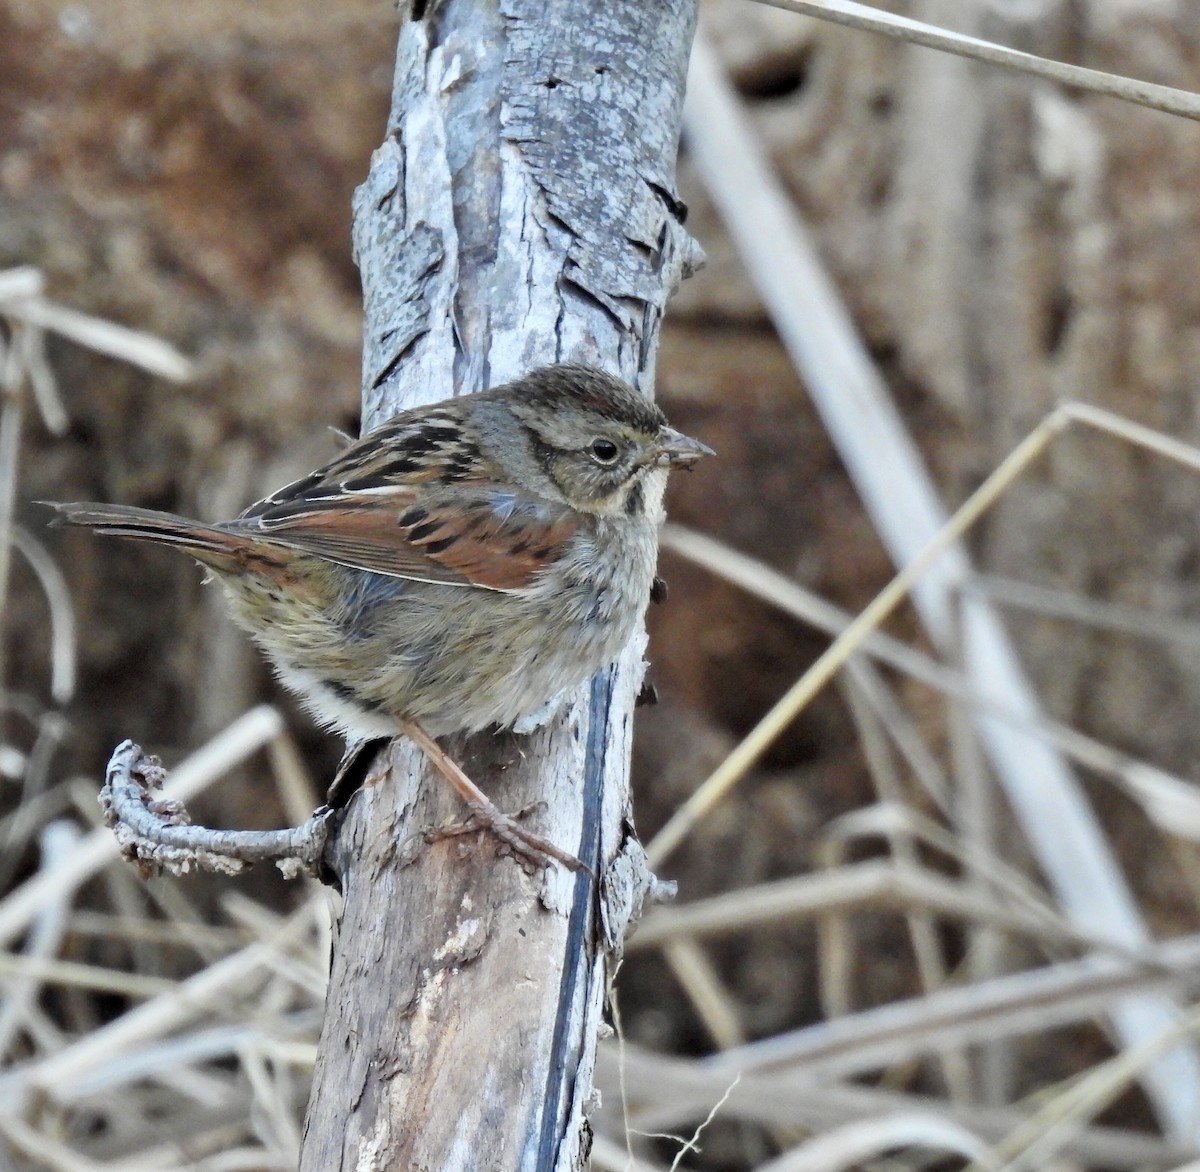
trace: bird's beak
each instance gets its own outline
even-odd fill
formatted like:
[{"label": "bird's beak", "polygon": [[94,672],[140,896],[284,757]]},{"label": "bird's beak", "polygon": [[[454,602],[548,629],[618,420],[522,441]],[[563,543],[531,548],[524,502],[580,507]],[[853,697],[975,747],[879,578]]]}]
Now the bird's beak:
[{"label": "bird's beak", "polygon": [[655,450],[655,463],[661,466],[675,467],[692,465],[705,455],[715,455],[714,450],[698,440],[683,434],[671,428],[664,428],[660,434],[660,438]]}]

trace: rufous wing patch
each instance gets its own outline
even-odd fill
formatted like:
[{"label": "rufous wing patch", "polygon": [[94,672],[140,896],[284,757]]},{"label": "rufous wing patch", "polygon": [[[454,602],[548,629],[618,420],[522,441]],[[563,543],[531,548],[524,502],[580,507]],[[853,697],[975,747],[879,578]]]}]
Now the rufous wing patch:
[{"label": "rufous wing patch", "polygon": [[467,492],[464,486],[425,492],[414,486],[381,493],[343,494],[335,500],[299,500],[282,504],[256,517],[246,517],[229,527],[251,529],[262,539],[358,569],[429,582],[511,591],[526,588],[540,571],[560,558],[580,522],[568,507],[484,485]]},{"label": "rufous wing patch", "polygon": [[406,529],[413,544],[440,564],[463,575],[474,584],[496,590],[519,590],[529,586],[539,573],[559,559],[579,527],[579,518],[566,508],[531,498],[513,498],[511,493],[502,494],[503,505],[497,509],[494,498],[485,492],[475,496],[417,506],[400,517],[401,527]]}]

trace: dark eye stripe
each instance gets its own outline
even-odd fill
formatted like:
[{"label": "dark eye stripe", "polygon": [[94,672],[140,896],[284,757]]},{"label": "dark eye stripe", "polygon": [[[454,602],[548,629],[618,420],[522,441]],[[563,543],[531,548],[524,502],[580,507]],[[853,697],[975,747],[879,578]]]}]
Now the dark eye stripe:
[{"label": "dark eye stripe", "polygon": [[554,464],[558,454],[555,448],[541,440],[538,436],[534,435],[532,439],[534,455],[542,471],[553,480],[554,478]]}]

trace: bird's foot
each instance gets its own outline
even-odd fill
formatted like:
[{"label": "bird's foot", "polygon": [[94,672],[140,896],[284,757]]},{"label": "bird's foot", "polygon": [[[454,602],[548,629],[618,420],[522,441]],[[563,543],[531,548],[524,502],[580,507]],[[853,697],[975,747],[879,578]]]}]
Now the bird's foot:
[{"label": "bird's foot", "polygon": [[534,803],[513,815],[506,814],[489,802],[482,806],[473,806],[472,811],[467,817],[426,831],[424,835],[426,842],[434,842],[478,832],[491,833],[525,869],[531,872],[547,867],[554,860],[574,871],[590,873],[590,869],[575,856],[559,848],[548,840],[524,828],[519,820],[545,805],[541,802]]}]

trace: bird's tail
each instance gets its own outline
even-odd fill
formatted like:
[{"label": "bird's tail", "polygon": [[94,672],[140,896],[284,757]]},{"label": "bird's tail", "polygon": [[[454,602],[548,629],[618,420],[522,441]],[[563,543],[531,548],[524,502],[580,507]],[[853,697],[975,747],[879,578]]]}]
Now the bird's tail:
[{"label": "bird's tail", "polygon": [[206,563],[213,559],[219,562],[235,558],[245,543],[245,538],[222,529],[172,514],[137,507],[86,502],[38,502],[53,508],[57,514],[51,524],[88,528],[100,533],[154,542],[177,547]]}]

